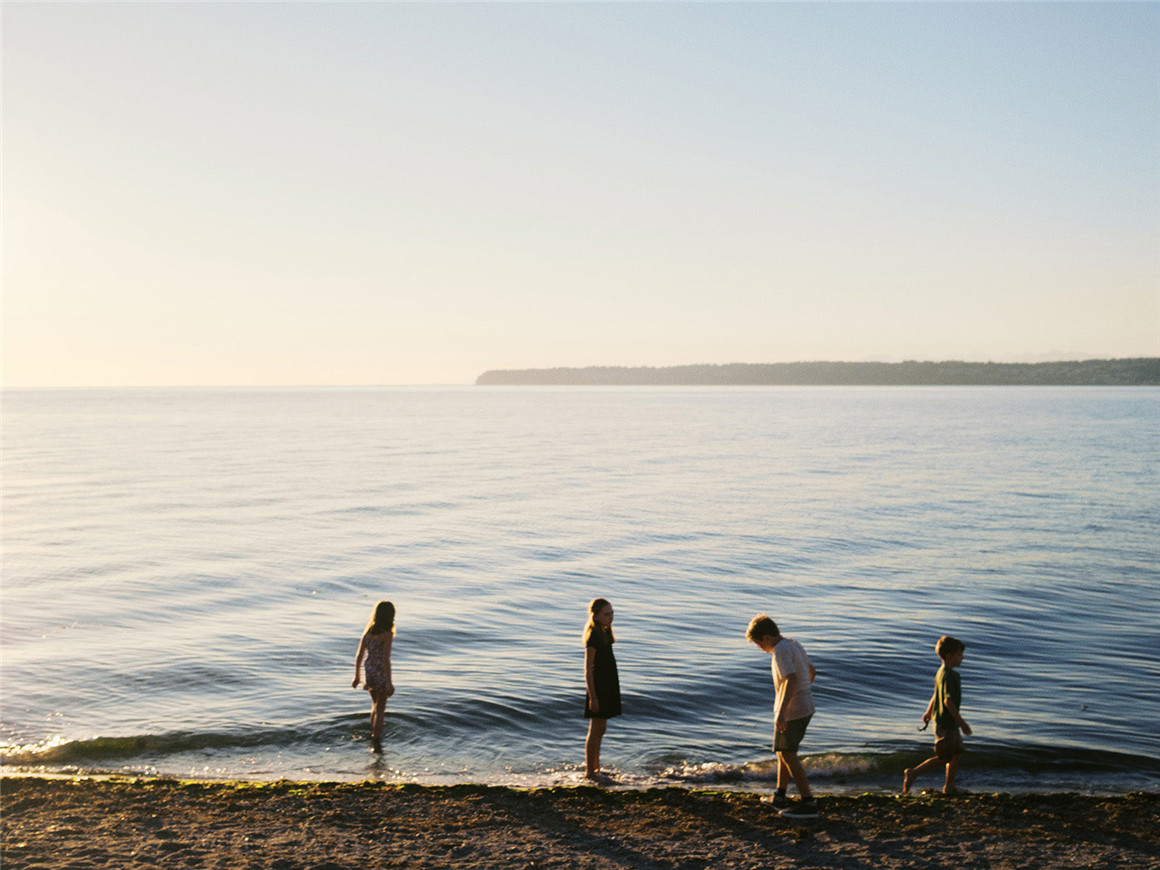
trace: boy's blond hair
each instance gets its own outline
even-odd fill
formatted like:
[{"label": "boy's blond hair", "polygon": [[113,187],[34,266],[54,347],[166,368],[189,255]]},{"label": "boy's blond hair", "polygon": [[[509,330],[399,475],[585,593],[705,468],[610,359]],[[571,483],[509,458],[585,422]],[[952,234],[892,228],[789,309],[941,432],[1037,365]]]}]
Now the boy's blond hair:
[{"label": "boy's blond hair", "polygon": [[954,637],[948,635],[944,635],[937,641],[935,649],[939,657],[944,660],[957,653],[965,650],[965,644],[960,640]]},{"label": "boy's blond hair", "polygon": [[747,628],[746,635],[747,640],[756,643],[763,637],[777,637],[780,633],[776,624],[766,613],[761,613],[754,617]]}]

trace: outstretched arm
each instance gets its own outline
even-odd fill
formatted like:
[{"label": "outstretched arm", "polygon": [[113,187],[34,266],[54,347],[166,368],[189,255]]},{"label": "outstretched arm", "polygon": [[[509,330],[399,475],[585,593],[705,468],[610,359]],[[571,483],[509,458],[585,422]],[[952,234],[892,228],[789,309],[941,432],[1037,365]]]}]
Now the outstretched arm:
[{"label": "outstretched arm", "polygon": [[932,695],[930,700],[922,717],[924,727],[929,723],[933,715],[933,711],[937,696],[937,689],[936,692]]},{"label": "outstretched arm", "polygon": [[778,717],[775,722],[775,731],[783,731],[787,729],[786,711],[790,709],[794,698],[798,691],[800,683],[798,674],[796,672],[787,675],[786,679],[785,692],[779,708]]},{"label": "outstretched arm", "polygon": [[395,690],[392,679],[391,660],[391,651],[394,639],[388,636],[386,643],[383,644],[383,650],[382,654],[383,658],[383,668],[386,678],[386,695],[389,697],[394,694]]},{"label": "outstretched arm", "polygon": [[947,709],[955,719],[959,725],[963,733],[969,737],[972,733],[971,728],[961,716],[958,709],[953,700],[947,698],[945,703]]},{"label": "outstretched arm", "polygon": [[356,655],[355,674],[352,684],[352,688],[358,688],[361,678],[361,664],[366,652],[366,636],[364,634],[360,641]]},{"label": "outstretched arm", "polygon": [[599,706],[595,686],[594,675],[595,651],[594,647],[589,646],[585,648],[585,678],[588,696],[589,708],[592,713],[599,713]]}]

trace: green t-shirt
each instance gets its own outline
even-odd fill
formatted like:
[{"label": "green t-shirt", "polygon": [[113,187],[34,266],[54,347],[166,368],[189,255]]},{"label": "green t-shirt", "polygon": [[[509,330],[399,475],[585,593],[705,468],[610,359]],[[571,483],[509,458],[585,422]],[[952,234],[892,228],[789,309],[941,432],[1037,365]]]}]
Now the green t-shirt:
[{"label": "green t-shirt", "polygon": [[961,715],[961,679],[957,671],[944,665],[937,671],[935,682],[935,696],[934,719],[936,728],[958,728],[958,721],[947,708],[948,699],[952,702]]}]

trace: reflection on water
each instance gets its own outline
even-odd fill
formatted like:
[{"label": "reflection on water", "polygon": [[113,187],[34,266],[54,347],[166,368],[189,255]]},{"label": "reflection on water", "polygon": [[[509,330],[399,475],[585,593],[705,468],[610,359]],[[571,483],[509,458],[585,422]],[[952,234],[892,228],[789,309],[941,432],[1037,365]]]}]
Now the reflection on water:
[{"label": "reflection on water", "polygon": [[[1001,783],[1051,775],[1061,782],[1136,776],[1160,784],[1151,723],[1160,711],[1154,692],[1160,555],[1160,390],[1082,388],[237,390],[21,392],[5,395],[4,493],[3,736],[7,762],[216,776],[569,782],[583,758],[581,629],[588,600],[601,594],[615,603],[626,716],[611,723],[603,755],[625,781],[758,782],[768,771],[772,699],[767,657],[743,640],[748,618],[765,609],[808,649],[820,672],[815,688],[819,712],[803,748],[830,782],[888,780],[906,755],[929,749],[915,729],[938,664],[932,643],[945,632],[967,640],[963,704],[977,735],[963,773]],[[371,757],[366,740],[369,701],[349,688],[355,645],[372,603],[387,596],[400,607],[384,757]]]}]

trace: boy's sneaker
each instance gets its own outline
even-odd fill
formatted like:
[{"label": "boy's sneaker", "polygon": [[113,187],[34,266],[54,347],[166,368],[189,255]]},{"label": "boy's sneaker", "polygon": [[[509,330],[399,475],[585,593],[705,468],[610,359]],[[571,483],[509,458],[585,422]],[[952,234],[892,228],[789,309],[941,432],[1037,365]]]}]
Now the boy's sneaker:
[{"label": "boy's sneaker", "polygon": [[813,819],[818,817],[819,813],[817,802],[812,800],[803,800],[779,812],[779,816],[791,819]]},{"label": "boy's sneaker", "polygon": [[766,795],[760,799],[762,802],[770,804],[777,810],[784,810],[787,806],[786,794],[778,794],[776,793],[772,795]]}]

